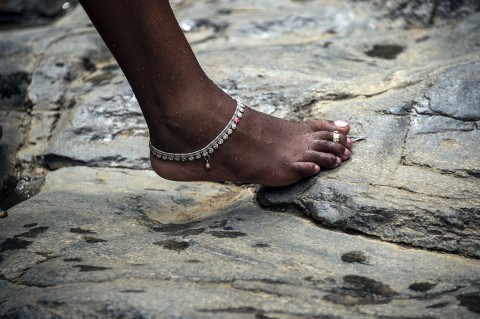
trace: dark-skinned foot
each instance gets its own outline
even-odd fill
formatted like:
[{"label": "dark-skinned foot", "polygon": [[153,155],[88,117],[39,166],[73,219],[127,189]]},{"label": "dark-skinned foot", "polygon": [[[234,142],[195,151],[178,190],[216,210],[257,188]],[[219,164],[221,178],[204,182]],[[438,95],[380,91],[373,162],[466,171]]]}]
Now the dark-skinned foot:
[{"label": "dark-skinned foot", "polygon": [[[241,122],[233,133],[211,156],[209,162],[212,169],[206,170],[205,161],[201,159],[185,163],[163,160],[151,155],[151,164],[154,171],[163,178],[180,181],[227,181],[260,184],[274,187],[290,185],[308,177],[318,174],[322,168],[335,168],[351,157],[352,140],[346,136],[351,128],[348,123],[344,121],[313,120],[305,122],[294,122],[281,119],[259,112],[246,107]],[[189,130],[185,131],[185,125],[182,125],[182,134],[159,137],[162,143],[153,141],[154,147],[168,152],[181,153],[195,151],[210,143],[227,124],[235,108],[235,102],[231,100],[217,112],[212,112],[208,114],[219,114],[209,119],[203,119],[197,123],[188,123]],[[215,122],[211,125],[206,125],[201,135],[197,134],[190,135],[188,131],[197,132],[198,128],[208,122]],[[333,131],[339,131],[341,140],[337,143],[333,141]],[[194,147],[185,140],[194,140],[197,145]]]}]

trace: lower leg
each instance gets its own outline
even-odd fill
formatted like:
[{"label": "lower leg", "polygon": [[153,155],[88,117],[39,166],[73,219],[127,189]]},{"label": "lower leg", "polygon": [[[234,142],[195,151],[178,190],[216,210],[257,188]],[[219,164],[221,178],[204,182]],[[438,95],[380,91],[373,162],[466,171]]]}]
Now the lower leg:
[{"label": "lower leg", "polygon": [[[192,123],[193,115],[202,115],[206,118],[219,110],[207,109],[205,116],[198,106],[211,104],[211,99],[220,100],[216,103],[229,103],[233,107],[233,101],[224,95],[207,77],[198,63],[178,24],[167,0],[130,1],[126,0],[85,0],[81,3],[110,50],[113,54],[127,78],[138,100],[150,131],[152,140],[161,148],[173,151],[185,151],[193,145],[182,145],[185,141],[178,141],[172,145],[161,144],[166,140],[174,139],[180,135],[191,141],[193,137],[205,133],[205,131],[190,132],[185,130],[185,126]],[[223,115],[227,115],[228,110],[224,110]],[[171,147],[180,147],[172,150]]]},{"label": "lower leg", "polygon": [[[234,112],[236,103],[207,77],[198,63],[178,24],[167,0],[130,1],[126,0],[81,0],[82,5],[124,72],[138,100],[149,129],[153,145],[160,150],[173,153],[191,152],[204,147],[222,131]],[[288,185],[301,179],[318,173],[321,167],[333,168],[350,157],[351,142],[346,136],[349,129],[348,124],[325,121],[313,121],[305,123],[298,123],[281,120],[247,108],[241,123],[228,140],[211,156],[212,170],[206,171],[201,161],[195,161],[184,164],[165,161],[152,156],[152,168],[163,177],[176,180],[225,180],[256,183],[274,186]],[[340,143],[332,143],[332,133],[336,130],[342,133]]]}]

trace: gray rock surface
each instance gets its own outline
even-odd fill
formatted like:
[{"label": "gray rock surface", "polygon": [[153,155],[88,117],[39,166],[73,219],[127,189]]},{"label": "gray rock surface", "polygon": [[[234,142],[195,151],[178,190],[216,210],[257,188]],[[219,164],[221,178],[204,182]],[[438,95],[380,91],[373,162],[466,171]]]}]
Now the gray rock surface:
[{"label": "gray rock surface", "polygon": [[3,0],[0,4],[0,22],[9,23],[34,22],[35,24],[44,23],[50,19],[54,18],[65,12],[69,8],[78,2],[75,0],[71,1],[59,0]]},{"label": "gray rock surface", "polygon": [[251,201],[253,194],[251,189],[211,183],[179,183],[162,180],[152,172],[116,169],[78,167],[61,169],[49,174],[43,192],[10,210],[10,216],[0,222],[1,262],[0,317],[72,317],[131,318],[363,318],[477,318],[479,313],[478,302],[480,295],[480,262],[450,255],[403,248],[376,240],[331,231],[318,227],[314,222],[287,212],[273,212],[260,208]]},{"label": "gray rock surface", "polygon": [[404,21],[408,26],[425,27],[430,26],[441,21],[446,18],[459,17],[480,10],[480,3],[476,0],[392,0],[373,0],[372,2],[377,6],[385,10],[388,16],[394,19],[399,19]]},{"label": "gray rock surface", "polygon": [[[356,144],[353,160],[344,164],[342,169],[327,172],[315,181],[280,190],[263,188],[258,195],[259,202],[267,206],[295,206],[324,225],[335,228],[358,231],[390,241],[421,247],[457,253],[476,258],[480,257],[480,217],[479,182],[480,162],[476,154],[480,153],[478,122],[480,82],[480,69],[478,63],[469,63],[453,67],[426,82],[426,88],[420,90],[413,102],[399,107],[391,107],[365,119],[355,119],[361,121],[364,140]],[[374,98],[378,104],[387,105],[402,98],[396,92],[386,100]]]},{"label": "gray rock surface", "polygon": [[[338,169],[322,171],[318,177],[284,189],[255,188],[250,185],[166,182],[148,171],[148,132],[137,103],[124,76],[80,7],[47,26],[0,31],[0,119],[5,132],[0,144],[0,209],[11,206],[5,196],[17,180],[28,181],[47,176],[40,194],[9,209],[8,217],[0,220],[0,317],[53,317],[282,318],[476,318],[480,312],[479,163],[480,13],[476,13],[475,2],[464,1],[450,13],[442,16],[438,11],[447,1],[365,1],[272,1],[202,1],[172,0],[179,21],[207,74],[226,91],[254,108],[283,118],[299,120],[315,117],[350,120],[355,155]],[[437,6],[426,24],[414,16],[433,3]],[[32,195],[30,184],[19,184]]]}]

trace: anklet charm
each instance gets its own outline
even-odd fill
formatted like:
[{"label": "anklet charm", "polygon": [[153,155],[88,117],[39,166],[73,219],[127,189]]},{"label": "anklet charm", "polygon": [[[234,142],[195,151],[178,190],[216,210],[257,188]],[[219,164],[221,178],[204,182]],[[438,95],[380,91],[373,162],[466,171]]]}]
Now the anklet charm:
[{"label": "anklet charm", "polygon": [[205,157],[204,158],[206,162],[205,165],[205,169],[209,170],[211,167],[209,163],[210,156],[208,155]]},{"label": "anklet charm", "polygon": [[153,155],[159,159],[164,160],[185,162],[203,158],[205,161],[205,169],[209,170],[211,166],[209,162],[210,158],[210,155],[222,145],[234,131],[239,124],[244,112],[244,106],[240,101],[236,100],[237,105],[234,114],[231,119],[227,125],[213,141],[203,148],[197,151],[186,153],[170,153],[162,151],[154,147],[150,139],[149,146],[150,150]]}]

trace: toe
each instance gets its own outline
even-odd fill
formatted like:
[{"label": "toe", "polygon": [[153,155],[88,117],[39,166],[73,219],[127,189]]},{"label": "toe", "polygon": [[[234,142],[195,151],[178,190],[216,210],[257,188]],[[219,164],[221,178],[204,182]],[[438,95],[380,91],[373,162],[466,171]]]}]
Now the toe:
[{"label": "toe", "polygon": [[349,149],[340,143],[329,141],[322,139],[315,141],[314,146],[312,149],[315,151],[323,153],[331,154],[335,156],[340,158],[342,160],[346,160],[351,157],[351,153]]},{"label": "toe", "polygon": [[315,163],[311,162],[296,162],[292,166],[297,176],[301,179],[313,176],[319,173],[320,171],[320,166]]},{"label": "toe", "polygon": [[[325,131],[318,131],[313,134],[313,135],[315,139],[320,140],[333,141],[333,137],[334,133],[333,132]],[[340,138],[339,143],[343,145],[345,147],[349,149],[351,149],[353,144],[351,139],[345,135],[344,134],[340,134]]]},{"label": "toe", "polygon": [[329,168],[333,168],[337,167],[341,164],[342,160],[341,157],[335,155],[331,153],[323,152],[309,151],[304,154],[304,160],[310,162],[318,164],[320,167]]},{"label": "toe", "polygon": [[319,120],[313,120],[309,122],[309,125],[316,131],[331,131],[329,132],[338,131],[346,136],[350,130],[350,126],[348,122],[343,120],[332,121],[321,119],[317,119]]}]

